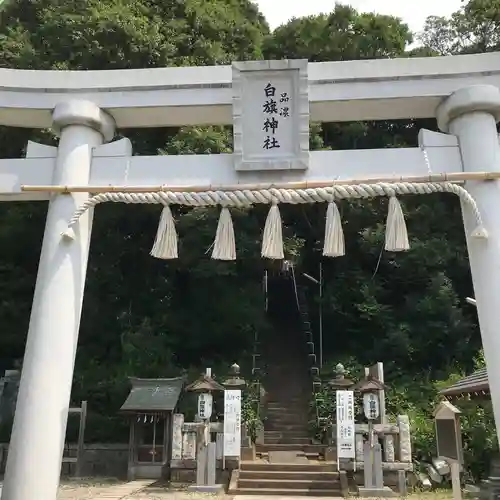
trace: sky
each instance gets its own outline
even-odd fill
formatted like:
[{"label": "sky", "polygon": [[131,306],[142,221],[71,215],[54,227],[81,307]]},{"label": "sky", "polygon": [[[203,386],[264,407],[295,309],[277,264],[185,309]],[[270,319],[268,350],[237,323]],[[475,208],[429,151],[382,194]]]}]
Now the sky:
[{"label": "sky", "polygon": [[[361,12],[376,12],[382,14],[388,14],[400,17],[408,24],[413,32],[418,32],[422,30],[426,18],[431,15],[446,16],[459,9],[461,4],[461,0],[342,0],[338,3],[349,4]],[[272,29],[287,22],[291,18],[330,12],[335,4],[335,0],[254,0],[259,6],[260,10],[265,16]]]}]

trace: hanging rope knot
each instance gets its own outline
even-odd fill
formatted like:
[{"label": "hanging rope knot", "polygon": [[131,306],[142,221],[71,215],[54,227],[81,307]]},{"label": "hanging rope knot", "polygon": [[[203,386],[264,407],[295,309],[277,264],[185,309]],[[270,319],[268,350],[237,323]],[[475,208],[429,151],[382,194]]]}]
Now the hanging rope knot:
[{"label": "hanging rope knot", "polygon": [[217,227],[211,258],[217,260],[232,261],[236,260],[236,251],[234,229],[230,211],[228,207],[229,203],[226,199],[221,202],[221,210]]},{"label": "hanging rope knot", "polygon": [[269,190],[271,193],[271,206],[267,216],[263,234],[263,239],[262,243],[261,256],[267,258],[277,260],[284,259],[284,255],[282,229],[282,223],[278,203],[278,199],[276,195],[277,190],[273,189]]},{"label": "hanging rope knot", "polygon": [[384,188],[389,196],[389,205],[386,226],[385,249],[389,251],[399,252],[409,250],[410,247],[408,237],[404,216],[400,203],[396,196],[396,191],[391,187],[386,185]]},{"label": "hanging rope knot", "polygon": [[332,184],[331,193],[328,197],[328,205],[325,226],[325,237],[323,251],[323,255],[327,257],[337,257],[345,255],[345,244],[340,213],[337,205],[335,202],[335,186]]},{"label": "hanging rope knot", "polygon": [[171,210],[169,205],[163,197],[159,196],[157,201],[163,205],[163,208],[156,236],[150,255],[156,258],[168,260],[178,258],[178,239],[174,221]]}]

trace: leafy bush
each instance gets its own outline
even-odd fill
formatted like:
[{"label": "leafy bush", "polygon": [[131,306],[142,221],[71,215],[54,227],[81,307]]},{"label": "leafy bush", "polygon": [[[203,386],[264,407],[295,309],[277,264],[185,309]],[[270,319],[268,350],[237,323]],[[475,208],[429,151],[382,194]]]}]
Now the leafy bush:
[{"label": "leafy bush", "polygon": [[242,421],[245,425],[249,436],[253,442],[255,442],[258,434],[262,427],[262,422],[260,412],[260,400],[261,396],[260,391],[260,385],[255,383],[256,384],[251,384],[243,391],[242,406],[242,416],[241,414]]}]

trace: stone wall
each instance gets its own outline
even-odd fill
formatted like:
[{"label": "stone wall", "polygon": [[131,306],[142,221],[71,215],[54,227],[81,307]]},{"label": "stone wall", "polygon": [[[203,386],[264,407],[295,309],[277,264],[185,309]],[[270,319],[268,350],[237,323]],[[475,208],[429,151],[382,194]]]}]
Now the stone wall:
[{"label": "stone wall", "polygon": [[[106,477],[127,478],[128,453],[128,444],[116,443],[118,444],[97,444],[86,444],[83,457],[82,476],[87,477]],[[5,469],[8,444],[0,444],[0,473],[3,474]],[[62,464],[62,475],[73,475],[75,464]],[[69,445],[65,450],[65,456],[76,457],[76,445]]]}]

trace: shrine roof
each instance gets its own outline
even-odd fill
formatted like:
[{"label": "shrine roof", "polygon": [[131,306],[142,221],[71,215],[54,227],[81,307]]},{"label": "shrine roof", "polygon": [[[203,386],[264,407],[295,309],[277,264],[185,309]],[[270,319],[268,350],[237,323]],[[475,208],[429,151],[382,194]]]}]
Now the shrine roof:
[{"label": "shrine roof", "polygon": [[440,394],[446,397],[459,397],[467,395],[486,395],[490,392],[486,367],[481,369],[460,380],[454,384],[440,392]]},{"label": "shrine roof", "polygon": [[152,379],[130,378],[132,386],[131,390],[126,400],[122,406],[121,411],[135,412],[148,411],[174,411],[185,383],[185,377],[178,377],[176,378],[164,378]]}]

